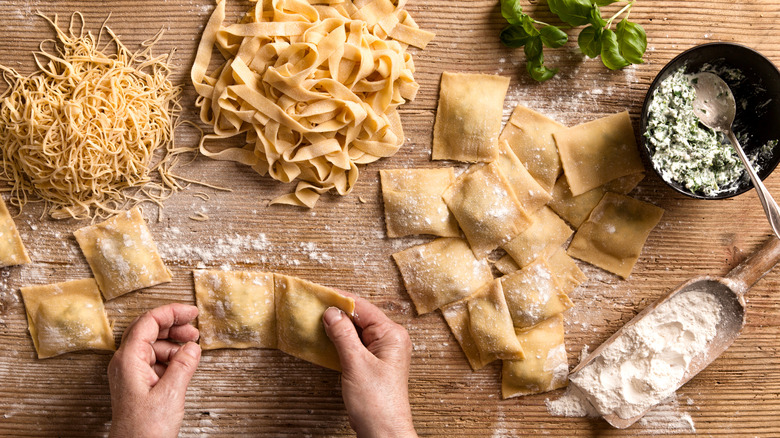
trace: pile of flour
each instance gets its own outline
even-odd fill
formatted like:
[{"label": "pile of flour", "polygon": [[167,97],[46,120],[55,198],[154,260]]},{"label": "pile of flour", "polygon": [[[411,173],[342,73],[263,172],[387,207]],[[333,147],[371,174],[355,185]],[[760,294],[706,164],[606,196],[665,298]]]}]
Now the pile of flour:
[{"label": "pile of flour", "polygon": [[[721,305],[712,294],[702,291],[693,290],[678,294],[656,308],[637,323],[627,329],[590,364],[572,376],[571,380],[589,396],[598,414],[605,415],[615,414],[624,419],[632,418],[671,396],[679,385],[692,359],[706,350],[708,343],[715,337],[721,316]],[[566,415],[593,415],[588,402],[583,395],[570,392],[560,400],[548,402],[548,408],[553,414]]]}]

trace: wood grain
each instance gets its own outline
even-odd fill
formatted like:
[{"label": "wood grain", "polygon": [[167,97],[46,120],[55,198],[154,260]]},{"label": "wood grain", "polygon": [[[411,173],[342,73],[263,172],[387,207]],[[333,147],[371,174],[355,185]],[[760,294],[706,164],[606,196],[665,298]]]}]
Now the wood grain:
[{"label": "wood grain", "polygon": [[[362,175],[353,193],[345,198],[325,196],[313,211],[268,206],[269,200],[292,189],[234,164],[199,158],[179,172],[233,189],[231,193],[193,187],[168,200],[159,223],[154,208],[146,212],[163,257],[175,276],[172,283],[134,293],[106,303],[117,339],[133,318],[148,309],[172,301],[193,302],[191,269],[201,266],[264,270],[300,276],[325,285],[343,288],[371,300],[410,331],[414,347],[409,391],[417,429],[423,436],[636,436],[663,433],[682,436],[687,430],[667,423],[689,412],[699,434],[706,436],[780,436],[780,294],[780,272],[772,271],[748,293],[747,327],[734,346],[678,392],[677,401],[625,431],[614,430],[601,420],[550,417],[543,401],[562,392],[501,401],[499,363],[473,373],[439,313],[417,317],[389,255],[427,238],[387,239],[385,234],[378,180],[379,169],[440,166],[429,159],[440,73],[446,70],[502,74],[512,79],[505,106],[505,119],[519,102],[571,125],[627,109],[635,122],[650,82],[667,61],[683,50],[704,42],[725,41],[747,44],[780,64],[780,0],[761,0],[752,2],[652,0],[637,2],[630,16],[647,30],[649,45],[644,64],[613,72],[579,54],[573,43],[545,54],[548,64],[562,69],[556,79],[539,85],[526,76],[522,51],[503,48],[496,37],[504,24],[496,1],[470,0],[452,1],[410,0],[407,7],[421,26],[438,34],[425,51],[414,50],[420,94],[401,110],[407,142],[397,155],[362,168]],[[40,209],[34,204],[16,219],[34,262],[29,266],[0,269],[0,436],[107,436],[111,414],[106,372],[109,354],[75,353],[40,361],[35,359],[18,287],[86,277],[92,275],[71,234],[85,222],[40,220]],[[771,233],[754,192],[716,203],[683,198],[650,173],[633,195],[667,209],[659,226],[654,230],[630,279],[625,281],[583,264],[590,280],[571,296],[576,305],[567,316],[566,342],[572,367],[584,344],[593,348],[654,299],[691,277],[707,274],[724,275],[760,245]],[[271,350],[206,352],[188,392],[182,435],[352,436],[341,397],[338,374]],[[48,2],[36,0],[0,0],[0,63],[26,73],[33,71],[32,55],[41,41],[54,35],[35,10],[65,19],[79,9],[94,33],[110,12],[110,25],[131,48],[163,28],[167,31],[159,46],[160,53],[176,48],[174,82],[184,85],[183,119],[197,120],[193,106],[195,94],[187,79],[199,35],[214,5],[210,0]],[[179,145],[195,145],[199,133],[186,127],[176,132]],[[523,1],[524,8],[544,20],[554,21],[543,5]],[[236,17],[249,7],[245,1],[228,1],[228,17]],[[765,181],[770,191],[780,195],[780,176],[776,174]],[[186,218],[199,210],[211,219],[200,223]],[[208,192],[212,201],[201,201],[194,192]]]}]

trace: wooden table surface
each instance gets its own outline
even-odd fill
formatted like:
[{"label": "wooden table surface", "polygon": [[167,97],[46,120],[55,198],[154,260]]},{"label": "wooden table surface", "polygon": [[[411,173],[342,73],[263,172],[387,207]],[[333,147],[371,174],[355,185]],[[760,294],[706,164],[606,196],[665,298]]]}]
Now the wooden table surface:
[{"label": "wooden table surface", "polygon": [[[570,125],[627,109],[636,124],[644,95],[655,74],[676,54],[697,44],[722,40],[747,44],[780,65],[780,0],[714,1],[643,0],[636,3],[630,17],[646,29],[649,42],[644,64],[613,72],[579,54],[574,42],[546,53],[550,65],[562,67],[557,78],[541,85],[526,77],[523,52],[502,47],[497,38],[503,24],[497,0],[410,0],[407,8],[422,27],[438,35],[424,51],[413,50],[420,92],[416,100],[400,108],[408,142],[395,156],[364,167],[354,192],[345,198],[325,196],[313,210],[268,205],[269,200],[292,189],[241,166],[200,157],[179,173],[231,188],[232,193],[193,187],[170,198],[158,222],[156,209],[146,208],[152,231],[174,278],[171,283],[132,293],[106,304],[117,341],[132,318],[149,309],[168,302],[194,302],[191,270],[199,267],[262,270],[299,276],[329,286],[343,288],[371,300],[409,330],[414,346],[409,389],[417,430],[423,436],[625,436],[690,433],[686,413],[702,436],[780,436],[780,269],[768,274],[748,295],[747,325],[741,337],[725,354],[678,392],[675,398],[626,431],[614,430],[602,420],[551,417],[543,401],[558,397],[563,391],[501,401],[499,362],[473,373],[439,313],[417,317],[390,254],[429,239],[425,238],[388,239],[385,233],[378,179],[379,169],[441,166],[429,160],[440,73],[444,71],[482,72],[505,75],[512,80],[504,109],[505,120],[519,102]],[[40,220],[40,205],[32,205],[16,219],[34,264],[0,269],[0,436],[106,436],[111,419],[106,372],[109,354],[79,352],[45,360],[36,360],[18,287],[88,277],[92,274],[71,233],[87,222]],[[690,277],[706,274],[722,275],[756,249],[771,233],[754,192],[714,203],[677,195],[650,172],[633,195],[667,209],[661,223],[651,234],[632,276],[626,281],[581,263],[590,279],[571,295],[576,306],[567,313],[566,342],[571,367],[584,345],[594,348],[647,304]],[[182,436],[218,435],[337,436],[352,434],[341,398],[338,374],[269,349],[206,351],[188,391]],[[210,0],[48,2],[33,0],[0,0],[0,63],[28,74],[33,68],[31,52],[53,34],[35,10],[65,19],[74,11],[81,11],[94,32],[110,12],[110,25],[131,48],[162,28],[167,31],[159,46],[160,53],[176,47],[174,81],[184,85],[183,118],[196,120],[189,74],[199,36],[214,6]],[[199,134],[184,126],[176,134],[180,145],[195,145]],[[248,2],[228,1],[228,16],[232,19],[248,8]],[[780,197],[780,173],[767,179],[769,190]],[[210,217],[205,223],[187,219],[197,211]],[[198,192],[210,194],[210,202],[197,197]],[[536,8],[523,0],[527,11]]]}]

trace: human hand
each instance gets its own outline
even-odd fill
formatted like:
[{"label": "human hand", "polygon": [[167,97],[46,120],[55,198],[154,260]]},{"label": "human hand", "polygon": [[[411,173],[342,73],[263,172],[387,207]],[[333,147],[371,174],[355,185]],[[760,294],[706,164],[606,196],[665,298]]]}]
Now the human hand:
[{"label": "human hand", "polygon": [[177,437],[184,415],[184,400],[187,387],[197,367],[201,354],[200,346],[194,342],[199,338],[198,329],[189,324],[198,314],[197,307],[177,303],[173,303],[153,309],[133,321],[124,333],[121,344],[108,365],[108,376],[112,409],[111,437]]},{"label": "human hand", "polygon": [[[354,324],[340,309],[333,307],[327,309],[323,316],[325,331],[337,349],[342,369],[342,394],[352,427],[360,438],[387,437],[416,437],[408,396],[408,379],[411,356],[411,342],[406,329],[391,320],[378,308],[364,299],[344,293],[355,299]],[[359,336],[356,326],[363,330]]]}]

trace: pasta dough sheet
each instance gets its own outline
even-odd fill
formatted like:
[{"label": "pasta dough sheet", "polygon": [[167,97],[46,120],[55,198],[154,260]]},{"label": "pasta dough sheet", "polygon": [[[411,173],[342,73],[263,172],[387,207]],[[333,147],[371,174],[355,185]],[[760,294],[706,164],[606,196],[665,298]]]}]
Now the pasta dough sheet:
[{"label": "pasta dough sheet", "polygon": [[568,361],[564,341],[564,328],[562,315],[556,315],[531,327],[523,329],[516,329],[517,339],[526,353],[526,358],[522,360],[504,360],[502,370],[502,395],[504,399],[514,397],[542,393],[565,387],[568,380]]},{"label": "pasta dough sheet", "polygon": [[274,279],[271,273],[257,272],[204,270],[194,271],[195,293],[196,303],[199,309],[198,322],[200,333],[200,344],[204,350],[223,348],[277,348],[277,338],[274,295]]},{"label": "pasta dough sheet", "polygon": [[407,291],[420,315],[430,312],[445,305],[469,296],[493,279],[490,267],[486,260],[477,260],[465,240],[458,238],[440,238],[426,244],[415,246],[394,254],[393,257],[400,271]]},{"label": "pasta dough sheet", "polygon": [[140,209],[136,207],[126,212],[121,213],[101,223],[79,229],[74,234],[95,276],[96,281],[107,301],[132,291],[171,281],[171,275],[159,255],[151,234],[144,220]]},{"label": "pasta dough sheet", "polygon": [[627,111],[616,114],[555,132],[553,136],[559,151],[561,161],[572,195],[577,196],[620,177],[643,172],[644,168],[639,154],[633,128]]},{"label": "pasta dough sheet", "polygon": [[547,192],[551,192],[556,180],[561,173],[562,169],[558,150],[552,134],[567,127],[537,112],[523,106],[517,105],[499,138],[507,142],[516,155],[535,179]]},{"label": "pasta dough sheet", "polygon": [[10,266],[30,263],[31,261],[22,241],[15,224],[1,196],[0,198],[0,267]]},{"label": "pasta dough sheet", "polygon": [[79,350],[115,350],[116,348],[112,332],[95,279],[89,278],[48,285],[22,287],[21,291],[26,311],[29,329],[39,360]]},{"label": "pasta dough sheet", "polygon": [[568,249],[568,254],[574,257],[616,274],[625,279],[629,276],[640,255],[646,239],[662,217],[664,210],[651,204],[634,199],[627,196],[613,193],[606,193],[600,202],[575,234]]},{"label": "pasta dough sheet", "polygon": [[436,169],[408,169],[380,170],[385,219],[388,237],[393,238],[421,234],[429,234],[444,237],[460,237],[460,230],[454,217],[442,199],[442,193],[455,179],[453,168],[438,168]]},{"label": "pasta dough sheet", "polygon": [[485,165],[473,166],[458,178],[443,194],[444,200],[456,218],[472,249],[477,258],[483,258],[498,247],[509,241],[531,225],[532,219],[518,201],[507,179],[501,172],[495,162]]},{"label": "pasta dough sheet", "polygon": [[324,367],[339,371],[341,368],[338,353],[326,333],[322,322],[323,313],[331,306],[339,308],[352,318],[354,313],[355,303],[353,299],[342,295],[333,289],[298,278],[278,274],[274,274],[276,320],[278,348],[288,354]]},{"label": "pasta dough sheet", "polygon": [[548,204],[559,216],[565,220],[575,228],[578,228],[587,219],[591,212],[599,202],[605,193],[612,192],[623,194],[627,194],[633,190],[644,177],[644,172],[624,176],[611,181],[600,187],[595,188],[577,196],[572,195],[565,176],[561,176],[555,184],[553,191],[552,199]]},{"label": "pasta dough sheet", "polygon": [[455,73],[443,72],[441,80],[440,93],[434,128],[432,160],[453,160],[467,162],[492,162],[498,157],[498,140],[503,112],[503,103],[510,82],[509,78],[495,75]]}]

